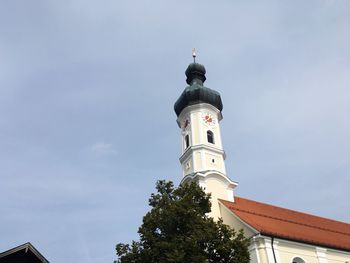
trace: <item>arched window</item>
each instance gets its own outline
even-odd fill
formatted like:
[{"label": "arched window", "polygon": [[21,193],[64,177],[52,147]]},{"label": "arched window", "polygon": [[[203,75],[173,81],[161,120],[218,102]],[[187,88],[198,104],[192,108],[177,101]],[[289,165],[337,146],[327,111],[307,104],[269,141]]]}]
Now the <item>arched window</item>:
[{"label": "arched window", "polygon": [[210,143],[214,144],[214,135],[212,131],[208,130],[207,133],[207,141]]},{"label": "arched window", "polygon": [[293,257],[292,263],[305,263],[305,261],[299,257],[295,257],[294,259]]},{"label": "arched window", "polygon": [[185,148],[186,150],[189,146],[190,145],[189,141],[189,137],[188,133],[185,137]]}]

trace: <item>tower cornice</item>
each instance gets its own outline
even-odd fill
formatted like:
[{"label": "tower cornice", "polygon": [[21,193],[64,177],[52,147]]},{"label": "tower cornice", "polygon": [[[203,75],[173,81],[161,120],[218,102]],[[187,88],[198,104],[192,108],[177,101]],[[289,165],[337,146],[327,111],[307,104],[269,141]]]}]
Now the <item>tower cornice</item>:
[{"label": "tower cornice", "polygon": [[224,150],[209,146],[209,145],[204,144],[200,144],[198,145],[190,146],[179,159],[181,161],[179,162],[184,162],[189,156],[193,154],[194,151],[199,150],[205,150],[216,153],[224,156],[222,157],[225,159],[226,159],[226,155]]},{"label": "tower cornice", "polygon": [[180,184],[195,180],[196,179],[207,179],[211,177],[217,177],[222,179],[227,183],[227,187],[232,189],[238,186],[238,182],[233,181],[224,174],[217,171],[211,170],[205,170],[207,171],[202,171],[194,173],[187,175],[181,180]]}]

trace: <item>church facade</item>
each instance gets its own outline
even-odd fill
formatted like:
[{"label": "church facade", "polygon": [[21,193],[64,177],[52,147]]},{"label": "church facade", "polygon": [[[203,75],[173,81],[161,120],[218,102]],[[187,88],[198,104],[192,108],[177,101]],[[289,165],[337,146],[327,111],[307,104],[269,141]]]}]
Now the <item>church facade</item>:
[{"label": "church facade", "polygon": [[234,191],[238,184],[230,179],[227,175],[225,165],[225,154],[221,137],[220,126],[223,106],[220,94],[216,91],[204,86],[206,70],[204,66],[194,61],[188,67],[185,73],[187,77],[186,81],[188,85],[175,103],[174,108],[177,118],[177,123],[181,131],[182,151],[180,159],[183,177],[181,183],[196,182],[204,189],[212,195],[212,211],[210,215],[215,219],[222,218],[224,223],[236,229],[243,229],[246,236],[251,239],[250,252],[252,263],[350,263],[350,224],[311,215],[235,196]]}]

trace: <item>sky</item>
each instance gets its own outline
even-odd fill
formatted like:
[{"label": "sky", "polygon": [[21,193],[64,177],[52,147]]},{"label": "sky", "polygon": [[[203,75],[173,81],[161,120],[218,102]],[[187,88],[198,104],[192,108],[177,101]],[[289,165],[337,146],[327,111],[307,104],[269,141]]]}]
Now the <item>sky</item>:
[{"label": "sky", "polygon": [[179,160],[181,141],[173,105],[186,86],[184,71],[192,60],[191,53],[193,46],[197,51],[197,61],[205,65],[207,72],[205,85],[220,92],[224,106],[221,127],[228,176],[239,183],[236,194],[243,197],[350,223],[350,205],[348,193],[350,182],[350,1],[315,0],[307,1],[199,1],[169,0],[39,1],[1,0],[0,5],[0,252],[29,241],[51,262],[82,263],[114,262],[116,244],[138,239],[137,231],[143,216],[149,210],[148,199],[158,179],[172,180],[177,186],[182,177]]}]

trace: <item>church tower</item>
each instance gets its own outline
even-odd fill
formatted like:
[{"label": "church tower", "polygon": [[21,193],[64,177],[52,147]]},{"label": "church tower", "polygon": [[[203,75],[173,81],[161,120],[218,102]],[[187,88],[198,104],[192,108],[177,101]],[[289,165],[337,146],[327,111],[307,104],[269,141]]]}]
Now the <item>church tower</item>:
[{"label": "church tower", "polygon": [[216,218],[220,217],[219,213],[218,198],[234,201],[234,195],[233,190],[238,184],[230,180],[226,175],[225,160],[226,157],[223,148],[220,129],[220,122],[222,119],[222,112],[223,106],[220,94],[216,91],[208,88],[204,86],[206,70],[204,66],[195,62],[190,64],[185,72],[187,78],[186,81],[188,85],[175,103],[174,108],[177,118],[177,123],[181,131],[182,151],[180,161],[182,168],[183,178],[181,183],[195,181],[207,192],[212,193],[212,216]]}]

